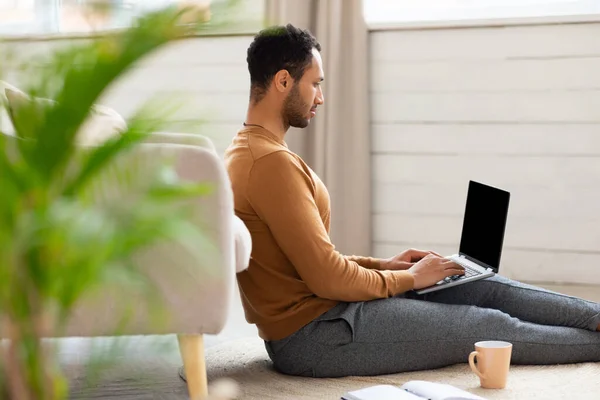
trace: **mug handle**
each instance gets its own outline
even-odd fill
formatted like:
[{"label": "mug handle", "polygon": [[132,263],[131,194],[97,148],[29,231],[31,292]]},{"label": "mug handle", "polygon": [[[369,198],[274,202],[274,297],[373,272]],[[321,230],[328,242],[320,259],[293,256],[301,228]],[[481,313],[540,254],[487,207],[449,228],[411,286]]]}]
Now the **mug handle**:
[{"label": "mug handle", "polygon": [[478,370],[474,363],[475,359],[479,354],[477,351],[474,351],[470,353],[469,358],[469,364],[471,368],[472,371],[482,379],[485,379],[484,375]]}]

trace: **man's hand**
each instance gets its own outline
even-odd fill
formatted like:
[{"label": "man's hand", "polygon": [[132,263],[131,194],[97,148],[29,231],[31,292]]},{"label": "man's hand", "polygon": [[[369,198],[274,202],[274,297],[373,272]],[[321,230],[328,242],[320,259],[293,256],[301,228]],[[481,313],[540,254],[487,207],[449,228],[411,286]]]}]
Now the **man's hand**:
[{"label": "man's hand", "polygon": [[430,251],[426,251],[414,249],[408,249],[397,255],[393,257],[388,259],[382,260],[381,265],[381,270],[407,270],[411,268],[415,263],[419,261],[428,255],[432,254],[441,257],[440,255],[434,252]]},{"label": "man's hand", "polygon": [[414,278],[414,289],[421,289],[431,286],[447,277],[455,275],[464,275],[464,268],[450,260],[433,254],[429,254],[413,265],[408,271]]}]

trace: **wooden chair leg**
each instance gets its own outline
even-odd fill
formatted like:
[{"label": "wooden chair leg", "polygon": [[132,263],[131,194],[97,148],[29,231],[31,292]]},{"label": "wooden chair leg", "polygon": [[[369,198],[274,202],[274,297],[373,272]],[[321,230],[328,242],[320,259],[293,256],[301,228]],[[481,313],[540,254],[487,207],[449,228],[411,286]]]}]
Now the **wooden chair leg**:
[{"label": "wooden chair leg", "polygon": [[206,398],[208,394],[206,369],[204,351],[203,335],[200,334],[196,335],[178,335],[178,339],[179,347],[182,358],[185,371],[190,400],[198,400]]}]

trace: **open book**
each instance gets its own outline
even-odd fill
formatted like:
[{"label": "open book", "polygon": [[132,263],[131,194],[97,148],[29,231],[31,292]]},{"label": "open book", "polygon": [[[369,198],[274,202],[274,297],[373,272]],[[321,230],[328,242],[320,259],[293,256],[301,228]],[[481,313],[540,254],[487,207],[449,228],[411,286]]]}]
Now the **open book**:
[{"label": "open book", "polygon": [[410,381],[399,387],[388,385],[377,385],[346,393],[342,397],[343,400],[421,400],[425,399],[432,400],[486,400],[483,398],[450,385],[424,381]]}]

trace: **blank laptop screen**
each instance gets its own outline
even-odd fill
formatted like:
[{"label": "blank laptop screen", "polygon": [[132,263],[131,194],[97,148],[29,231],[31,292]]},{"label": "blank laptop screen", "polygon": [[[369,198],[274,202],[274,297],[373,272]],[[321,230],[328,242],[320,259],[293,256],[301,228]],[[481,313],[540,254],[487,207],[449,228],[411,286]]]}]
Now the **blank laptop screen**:
[{"label": "blank laptop screen", "polygon": [[459,252],[462,254],[486,264],[497,272],[499,267],[503,243],[510,196],[508,192],[470,180],[468,192]]}]

